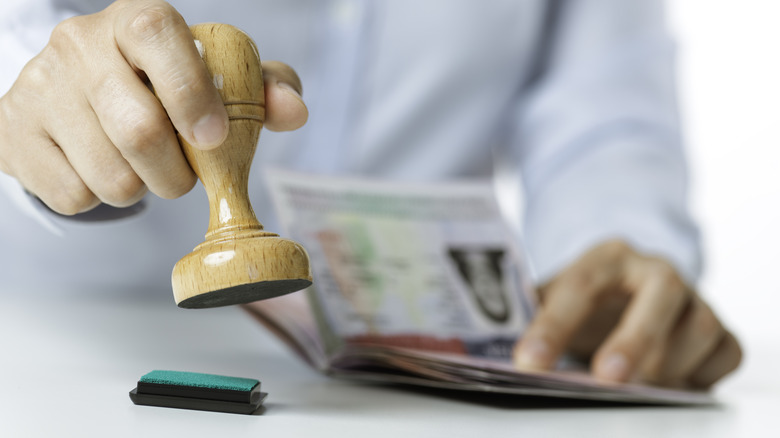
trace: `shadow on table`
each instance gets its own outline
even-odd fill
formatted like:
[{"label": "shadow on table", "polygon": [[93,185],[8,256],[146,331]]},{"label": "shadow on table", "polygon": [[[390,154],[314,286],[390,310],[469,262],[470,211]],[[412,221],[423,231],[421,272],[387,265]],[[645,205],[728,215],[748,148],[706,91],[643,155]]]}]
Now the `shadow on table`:
[{"label": "shadow on table", "polygon": [[538,409],[595,409],[612,408],[635,409],[640,408],[677,409],[682,408],[713,409],[722,409],[721,405],[698,406],[676,405],[631,402],[631,403],[602,400],[570,399],[544,396],[467,391],[441,388],[430,388],[400,383],[376,383],[367,385],[394,391],[401,391],[418,395],[504,409],[525,409],[529,410]]}]

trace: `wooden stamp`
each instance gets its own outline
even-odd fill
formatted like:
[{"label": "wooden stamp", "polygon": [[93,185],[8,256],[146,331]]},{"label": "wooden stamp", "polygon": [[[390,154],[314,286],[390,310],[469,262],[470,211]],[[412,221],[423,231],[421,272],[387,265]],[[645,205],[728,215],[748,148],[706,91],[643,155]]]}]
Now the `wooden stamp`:
[{"label": "wooden stamp", "polygon": [[248,198],[248,179],[250,167],[265,118],[264,88],[260,61],[255,44],[248,35],[232,26],[221,24],[202,24],[191,27],[191,31],[198,44],[205,63],[225,104],[230,122],[229,135],[223,144],[216,149],[205,151],[193,148],[179,135],[179,140],[190,164],[206,189],[210,209],[209,224],[205,240],[175,265],[172,275],[173,294],[177,305],[184,308],[205,308],[245,303],[275,297],[307,288],[312,280],[308,256],[304,248],[297,243],[266,231],[256,217]]}]

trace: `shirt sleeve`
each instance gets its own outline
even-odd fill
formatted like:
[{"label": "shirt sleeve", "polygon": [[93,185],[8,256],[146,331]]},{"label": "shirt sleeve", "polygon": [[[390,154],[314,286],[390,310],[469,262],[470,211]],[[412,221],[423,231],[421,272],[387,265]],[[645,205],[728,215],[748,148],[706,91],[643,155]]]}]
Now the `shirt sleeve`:
[{"label": "shirt sleeve", "polygon": [[651,0],[577,0],[559,2],[551,12],[550,33],[541,72],[520,112],[519,135],[519,159],[525,192],[524,238],[539,281],[546,281],[592,246],[609,238],[622,238],[644,253],[662,257],[671,262],[689,283],[696,283],[701,271],[700,236],[687,208],[688,173],[681,139],[675,87],[674,45],[666,29],[663,2]]},{"label": "shirt sleeve", "polygon": [[[53,29],[59,22],[78,14],[94,12],[111,3],[94,0],[71,1],[55,0],[4,0],[0,6],[0,44],[4,61],[0,65],[0,95],[5,94],[11,87],[26,63],[42,50],[46,44]],[[63,220],[90,221],[108,220],[125,217],[136,214],[144,209],[143,201],[133,208],[119,209],[104,205],[92,211],[70,217],[61,216],[46,208],[38,199],[26,192],[14,178],[0,173],[0,196],[5,196],[24,213],[48,230],[56,234],[62,234],[64,229],[60,226]]]}]

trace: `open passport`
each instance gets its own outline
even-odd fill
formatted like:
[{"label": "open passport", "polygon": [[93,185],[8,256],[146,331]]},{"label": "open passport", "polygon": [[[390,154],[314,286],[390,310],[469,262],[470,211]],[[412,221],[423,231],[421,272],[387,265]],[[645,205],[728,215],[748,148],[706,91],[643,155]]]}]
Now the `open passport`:
[{"label": "open passport", "polygon": [[511,363],[512,350],[533,315],[535,301],[527,263],[517,236],[504,220],[491,182],[463,182],[439,184],[417,184],[313,176],[268,168],[267,181],[285,235],[301,243],[309,253],[315,285],[301,292],[244,306],[248,311],[290,346],[306,362],[323,373],[338,377],[460,390],[614,402],[693,405],[715,403],[710,393],[661,388],[637,384],[606,384],[593,381],[582,364],[564,358],[555,371],[540,373],[516,372]]}]

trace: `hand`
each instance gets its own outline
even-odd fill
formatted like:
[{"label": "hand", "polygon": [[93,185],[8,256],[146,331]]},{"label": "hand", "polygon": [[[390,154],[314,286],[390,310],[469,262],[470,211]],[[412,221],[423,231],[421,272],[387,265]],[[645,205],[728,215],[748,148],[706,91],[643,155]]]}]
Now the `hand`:
[{"label": "hand", "polygon": [[[89,210],[101,202],[119,207],[128,206],[140,200],[148,190],[164,198],[173,198],[183,195],[194,186],[196,179],[177,142],[176,130],[195,147],[206,149],[217,147],[227,137],[228,123],[226,111],[193,42],[193,38],[185,21],[171,6],[160,0],[119,0],[99,13],[65,20],[56,27],[47,46],[26,66],[9,92],[0,99],[0,171],[15,177],[30,191],[58,213],[70,215]],[[272,130],[294,130],[306,123],[308,112],[300,96],[301,84],[294,71],[282,63],[264,62],[267,119],[265,126]],[[153,86],[160,100],[151,92],[148,84]]]},{"label": "hand", "polygon": [[668,262],[639,254],[623,242],[611,241],[595,247],[545,285],[540,288],[540,309],[515,350],[515,363],[520,370],[543,370],[552,368],[561,354],[567,351],[582,358],[591,358],[591,372],[597,379],[610,382],[640,381],[667,386],[702,388],[708,387],[738,366],[741,360],[741,349],[733,335],[726,330],[707,304],[688,287]]}]

